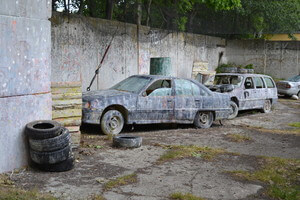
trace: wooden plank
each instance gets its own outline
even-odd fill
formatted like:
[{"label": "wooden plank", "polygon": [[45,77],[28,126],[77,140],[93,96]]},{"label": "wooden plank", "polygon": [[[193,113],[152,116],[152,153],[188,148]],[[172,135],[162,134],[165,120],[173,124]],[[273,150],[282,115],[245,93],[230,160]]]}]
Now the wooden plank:
[{"label": "wooden plank", "polygon": [[52,92],[52,99],[55,100],[70,99],[82,99],[82,93],[80,92],[76,93],[65,93],[53,94]]},{"label": "wooden plank", "polygon": [[80,126],[66,126],[67,130],[68,129],[70,133],[74,132],[78,132],[80,130]]},{"label": "wooden plank", "polygon": [[63,100],[54,100],[52,101],[52,105],[56,106],[59,105],[82,105],[82,99],[67,99]]},{"label": "wooden plank", "polygon": [[80,117],[82,114],[82,109],[67,109],[63,110],[53,110],[52,113],[52,117],[53,119],[60,118],[76,117]]},{"label": "wooden plank", "polygon": [[60,123],[64,126],[80,126],[81,124],[81,117],[71,117],[67,118],[60,118],[52,119]]},{"label": "wooden plank", "polygon": [[51,90],[52,94],[56,94],[69,93],[81,93],[82,91],[83,90],[79,87],[67,87],[63,88],[52,88]]},{"label": "wooden plank", "polygon": [[57,88],[72,87],[81,87],[82,85],[82,83],[80,82],[51,82],[51,88]]}]

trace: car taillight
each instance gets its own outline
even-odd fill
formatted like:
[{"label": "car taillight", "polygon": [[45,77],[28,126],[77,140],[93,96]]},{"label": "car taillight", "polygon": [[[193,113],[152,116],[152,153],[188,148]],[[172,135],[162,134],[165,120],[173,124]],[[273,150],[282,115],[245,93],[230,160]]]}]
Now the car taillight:
[{"label": "car taillight", "polygon": [[285,86],[285,88],[291,88],[291,85],[287,83]]}]

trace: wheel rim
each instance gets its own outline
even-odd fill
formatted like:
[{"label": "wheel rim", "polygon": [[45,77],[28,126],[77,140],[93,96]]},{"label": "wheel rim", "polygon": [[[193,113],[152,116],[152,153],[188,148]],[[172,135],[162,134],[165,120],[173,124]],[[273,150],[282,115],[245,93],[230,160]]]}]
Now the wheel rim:
[{"label": "wheel rim", "polygon": [[107,123],[108,127],[111,131],[113,131],[117,129],[121,126],[121,120],[118,116],[114,116],[110,118]]},{"label": "wheel rim", "polygon": [[265,109],[266,111],[270,111],[271,109],[271,105],[270,101],[266,101],[265,104]]},{"label": "wheel rim", "polygon": [[209,119],[209,117],[207,113],[200,113],[199,121],[201,124],[205,124],[208,123]]},{"label": "wheel rim", "polygon": [[231,106],[230,104],[231,108],[230,116],[234,114],[235,112],[235,108],[232,104]]}]

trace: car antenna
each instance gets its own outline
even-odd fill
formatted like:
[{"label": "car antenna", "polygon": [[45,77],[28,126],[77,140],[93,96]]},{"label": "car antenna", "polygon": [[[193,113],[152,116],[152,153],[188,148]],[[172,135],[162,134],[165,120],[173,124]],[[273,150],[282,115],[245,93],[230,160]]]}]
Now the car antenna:
[{"label": "car antenna", "polygon": [[109,50],[113,40],[116,34],[119,27],[119,25],[118,25],[108,45],[106,48],[105,52],[102,58],[100,63],[99,64],[96,70],[95,69],[95,73],[88,87],[87,86],[87,91],[90,91],[90,89],[95,79],[99,72],[99,68],[100,69],[105,58],[107,53]]}]

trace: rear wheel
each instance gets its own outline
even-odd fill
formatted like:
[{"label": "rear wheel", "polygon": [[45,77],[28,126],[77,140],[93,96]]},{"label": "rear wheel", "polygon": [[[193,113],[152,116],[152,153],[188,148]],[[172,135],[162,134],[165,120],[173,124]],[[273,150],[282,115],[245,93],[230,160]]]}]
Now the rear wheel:
[{"label": "rear wheel", "polygon": [[265,100],[262,111],[263,113],[267,113],[271,112],[272,106],[271,101],[269,100]]},{"label": "rear wheel", "polygon": [[124,118],[121,113],[117,110],[108,110],[103,116],[101,120],[101,128],[104,134],[109,135],[109,134],[116,135],[120,133],[123,128],[124,124]]},{"label": "rear wheel", "polygon": [[234,119],[238,114],[238,108],[237,104],[233,101],[230,101],[230,105],[231,111],[229,116],[228,119]]},{"label": "rear wheel", "polygon": [[201,111],[197,113],[194,120],[194,125],[198,128],[208,128],[212,125],[213,121],[213,113],[211,112],[204,112]]},{"label": "rear wheel", "polygon": [[300,90],[297,95],[298,97],[299,100],[300,98]]}]

